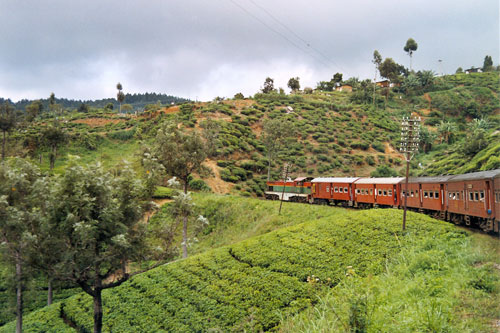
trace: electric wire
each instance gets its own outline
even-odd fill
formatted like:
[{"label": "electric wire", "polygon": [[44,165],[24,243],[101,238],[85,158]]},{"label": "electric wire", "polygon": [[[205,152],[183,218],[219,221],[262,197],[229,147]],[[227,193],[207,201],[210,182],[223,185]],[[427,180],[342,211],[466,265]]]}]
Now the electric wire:
[{"label": "electric wire", "polygon": [[303,43],[305,44],[305,46],[311,49],[317,53],[324,58],[324,59],[332,64],[338,68],[342,71],[344,71],[340,65],[332,59],[322,52],[311,45],[311,43],[306,40],[299,35],[288,26],[276,17],[265,8],[261,5],[260,5],[253,0],[249,0],[252,4],[264,12],[273,20],[289,32],[299,40]]},{"label": "electric wire", "polygon": [[299,50],[309,55],[314,58],[325,66],[329,68],[332,68],[331,64],[326,63],[323,59],[319,58],[308,50],[303,48],[285,35],[279,31],[275,29],[264,21],[258,17],[241,5],[233,0],[228,0],[232,3],[254,19],[279,36],[285,40],[293,46]]}]

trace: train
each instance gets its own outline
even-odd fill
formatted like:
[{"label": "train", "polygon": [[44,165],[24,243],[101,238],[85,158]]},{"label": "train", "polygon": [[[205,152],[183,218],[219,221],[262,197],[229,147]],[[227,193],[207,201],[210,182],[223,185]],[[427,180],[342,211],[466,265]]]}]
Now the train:
[{"label": "train", "polygon": [[382,207],[403,208],[405,199],[409,210],[425,213],[434,217],[460,225],[473,226],[481,229],[486,232],[499,233],[500,225],[500,169],[486,171],[474,172],[465,174],[428,177],[409,177],[407,188],[405,178],[401,177],[375,178],[351,177],[300,177],[283,181],[267,181],[265,195],[266,199],[319,204],[337,205],[347,207],[369,208]]}]

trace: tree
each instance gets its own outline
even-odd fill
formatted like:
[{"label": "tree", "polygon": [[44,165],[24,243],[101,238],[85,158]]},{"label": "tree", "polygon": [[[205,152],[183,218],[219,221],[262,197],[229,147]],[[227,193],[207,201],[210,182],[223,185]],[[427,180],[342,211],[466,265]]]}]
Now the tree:
[{"label": "tree", "polygon": [[373,86],[373,93],[372,104],[375,105],[375,97],[376,87],[377,73],[379,70],[380,66],[382,62],[382,57],[378,50],[375,50],[373,54],[373,58],[372,62],[375,66],[375,74]]},{"label": "tree", "polygon": [[413,52],[417,50],[418,46],[418,45],[414,39],[413,38],[409,38],[406,43],[404,47],[404,51],[410,56],[410,71],[412,71],[412,56]]},{"label": "tree", "polygon": [[264,86],[261,91],[263,92],[261,93],[270,93],[275,92],[274,84],[274,80],[272,78],[268,77],[265,79]]},{"label": "tree", "polygon": [[463,68],[462,67],[458,67],[456,71],[456,74],[463,73]]},{"label": "tree", "polygon": [[43,130],[42,135],[43,139],[50,148],[49,158],[50,164],[50,170],[54,169],[55,163],[57,156],[57,150],[60,145],[65,142],[66,138],[66,134],[57,121],[55,121],[50,125]]},{"label": "tree", "polygon": [[[199,171],[203,162],[206,157],[206,146],[196,131],[193,131],[185,133],[178,129],[176,124],[172,123],[163,123],[161,127],[158,131],[155,140],[154,145],[151,150],[152,154],[164,168],[166,173],[179,179],[182,183],[184,189],[184,193],[187,194],[189,178],[193,172]],[[187,257],[187,229],[188,217],[185,215],[183,223],[183,258]]]},{"label": "tree", "polygon": [[443,140],[448,144],[452,143],[452,141],[454,134],[457,130],[456,125],[448,121],[441,121],[438,127],[438,132],[441,138],[441,142],[442,144]]},{"label": "tree", "polygon": [[43,109],[43,105],[40,100],[35,100],[30,104],[26,106],[27,120],[29,121],[33,121],[38,115],[42,113]]},{"label": "tree", "polygon": [[400,65],[395,62],[392,58],[387,58],[379,65],[379,70],[381,77],[387,78],[388,79],[392,82],[394,82],[398,81],[400,73]]},{"label": "tree", "polygon": [[291,77],[293,78],[290,78],[287,85],[291,90],[292,92],[296,92],[296,91],[300,90],[300,86],[299,77],[294,77],[296,78]]},{"label": "tree", "polygon": [[0,105],[0,130],[3,134],[2,145],[2,162],[5,158],[6,135],[6,133],[12,130],[16,125],[16,120],[14,108],[5,100],[4,104]]},{"label": "tree", "polygon": [[52,92],[49,97],[49,107],[52,112],[55,104],[55,94]]},{"label": "tree", "polygon": [[18,158],[0,164],[0,234],[1,254],[8,263],[15,267],[16,295],[16,313],[17,319],[16,332],[22,332],[23,291],[25,275],[26,251],[33,236],[32,231],[35,225],[41,221],[43,212],[41,208],[46,200],[47,187],[38,168],[25,160]]},{"label": "tree", "polygon": [[63,255],[59,264],[49,269],[60,278],[74,283],[93,298],[94,332],[101,332],[103,315],[102,302],[102,291],[123,284],[131,275],[127,269],[127,263],[141,258],[145,247],[143,234],[144,229],[140,223],[143,211],[144,189],[142,183],[127,165],[120,169],[117,176],[103,169],[100,165],[82,166],[71,161],[69,166],[58,180],[54,196],[56,200],[45,228],[52,234],[57,236],[57,248],[62,248]]},{"label": "tree", "polygon": [[487,55],[486,55],[484,59],[483,66],[482,70],[484,71],[482,72],[491,71],[493,68],[493,61],[491,56]]},{"label": "tree", "polygon": [[122,103],[123,103],[125,99],[125,95],[122,90],[123,90],[122,84],[121,83],[117,83],[116,87],[118,91],[117,96],[117,100],[119,103],[119,113],[121,113],[121,111]]},{"label": "tree", "polygon": [[239,100],[244,99],[244,95],[240,92],[241,93],[238,93],[234,95],[234,99]]},{"label": "tree", "polygon": [[277,156],[288,139],[293,136],[294,130],[293,124],[283,120],[275,118],[264,121],[263,128],[261,139],[263,143],[266,148],[266,153],[268,161],[268,175],[267,179],[270,180],[270,173],[271,163],[273,159]]}]

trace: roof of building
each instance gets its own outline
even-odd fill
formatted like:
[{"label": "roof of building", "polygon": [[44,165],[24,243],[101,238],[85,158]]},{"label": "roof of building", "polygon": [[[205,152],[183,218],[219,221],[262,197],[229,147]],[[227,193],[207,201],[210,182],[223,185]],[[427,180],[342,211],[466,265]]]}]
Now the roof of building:
[{"label": "roof of building", "polygon": [[496,169],[496,170],[483,171],[464,174],[460,175],[453,176],[447,181],[449,182],[453,182],[471,180],[475,180],[488,179],[495,178],[500,176],[500,169]]},{"label": "roof of building", "polygon": [[361,178],[355,182],[357,183],[355,184],[397,184],[404,180],[406,178],[400,177],[391,177],[389,178]]},{"label": "roof of building", "polygon": [[297,178],[293,180],[296,182],[301,182],[306,180],[310,180],[314,178],[312,177],[297,177]]},{"label": "roof of building", "polygon": [[320,178],[315,178],[310,182],[315,183],[352,183],[358,179],[360,179],[357,177],[318,177]]}]

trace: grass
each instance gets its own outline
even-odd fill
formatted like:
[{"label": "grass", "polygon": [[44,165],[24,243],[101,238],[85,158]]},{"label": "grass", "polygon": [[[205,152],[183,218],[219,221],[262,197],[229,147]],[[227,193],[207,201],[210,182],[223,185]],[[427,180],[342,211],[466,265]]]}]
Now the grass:
[{"label": "grass", "polygon": [[280,332],[427,332],[497,332],[500,307],[498,300],[500,288],[498,265],[500,257],[498,240],[486,235],[475,234],[470,237],[451,239],[445,242],[436,238],[431,238],[414,247],[404,248],[399,255],[389,260],[383,273],[376,276],[358,277],[354,271],[341,283],[324,295],[319,296],[317,305],[293,317],[282,319]]}]

